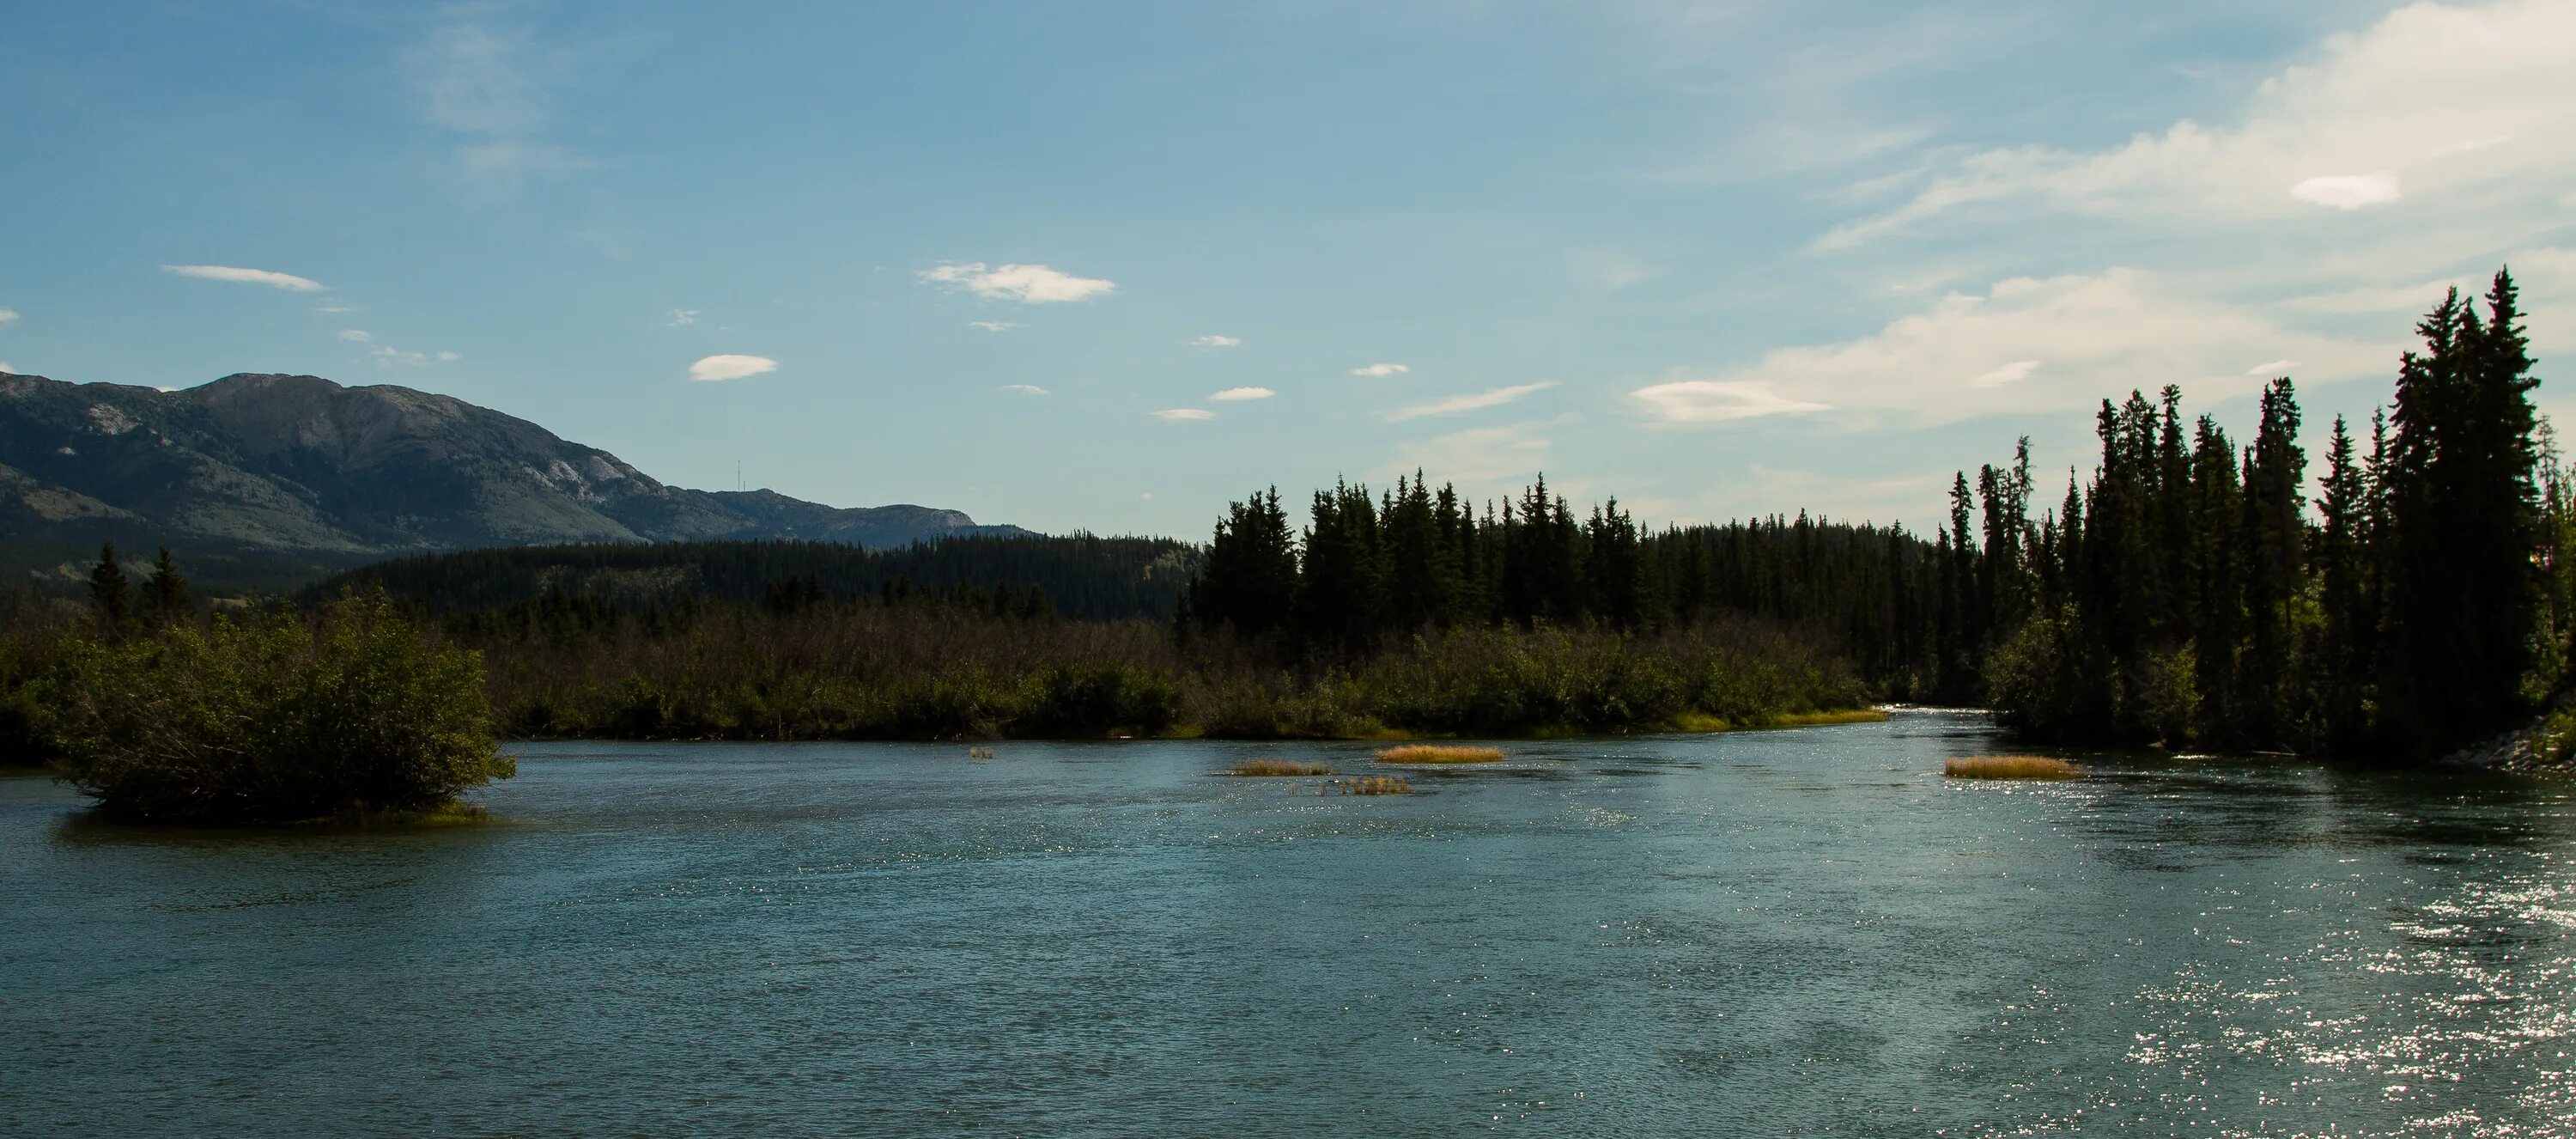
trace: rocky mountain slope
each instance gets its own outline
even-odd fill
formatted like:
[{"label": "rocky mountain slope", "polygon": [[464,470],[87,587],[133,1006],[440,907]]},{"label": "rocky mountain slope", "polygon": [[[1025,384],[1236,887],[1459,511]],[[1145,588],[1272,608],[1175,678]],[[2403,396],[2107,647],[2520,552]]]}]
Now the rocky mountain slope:
[{"label": "rocky mountain slope", "polygon": [[340,563],[399,552],[573,542],[619,542],[730,538],[807,538],[879,548],[962,534],[1026,535],[1017,527],[979,525],[962,512],[909,505],[839,509],[768,492],[708,492],[665,485],[607,452],[562,439],[535,424],[446,396],[390,385],[350,387],[312,376],[241,374],[178,391],[0,373],[0,539],[29,551],[113,538],[309,556]]}]

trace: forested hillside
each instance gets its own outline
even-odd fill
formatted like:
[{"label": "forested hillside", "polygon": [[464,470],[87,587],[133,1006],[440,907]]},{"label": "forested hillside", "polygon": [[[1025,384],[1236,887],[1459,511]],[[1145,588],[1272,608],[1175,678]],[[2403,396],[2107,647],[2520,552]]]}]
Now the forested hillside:
[{"label": "forested hillside", "polygon": [[1172,539],[1076,535],[1059,537],[962,537],[880,550],[811,540],[574,545],[506,548],[414,556],[366,566],[334,576],[307,591],[316,599],[381,586],[397,599],[439,613],[579,608],[634,613],[682,604],[734,603],[799,609],[823,601],[973,596],[984,604],[1082,620],[1170,619],[1195,568],[1195,549]]}]

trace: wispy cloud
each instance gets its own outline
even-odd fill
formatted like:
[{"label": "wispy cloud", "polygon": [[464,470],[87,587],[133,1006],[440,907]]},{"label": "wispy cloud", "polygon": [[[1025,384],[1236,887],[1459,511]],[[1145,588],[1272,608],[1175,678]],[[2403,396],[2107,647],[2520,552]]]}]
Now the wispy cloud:
[{"label": "wispy cloud", "polygon": [[12,309],[0,308],[0,326],[18,321],[21,317],[20,313]]},{"label": "wispy cloud", "polygon": [[970,321],[966,326],[990,333],[1002,333],[1016,329],[1022,326],[1014,322],[1000,321]]},{"label": "wispy cloud", "polygon": [[427,122],[457,137],[449,161],[463,188],[476,196],[499,198],[517,195],[533,177],[555,175],[591,167],[592,163],[547,138],[554,102],[552,91],[569,80],[578,52],[547,46],[525,29],[499,28],[470,18],[443,25],[402,58]]},{"label": "wispy cloud", "polygon": [[923,281],[951,288],[961,288],[981,298],[1015,301],[1026,304],[1048,304],[1088,300],[1114,292],[1116,285],[1110,280],[1075,276],[1043,265],[1006,264],[991,268],[981,262],[944,263],[917,273]]},{"label": "wispy cloud", "polygon": [[361,306],[344,303],[332,303],[313,306],[312,311],[317,314],[334,315],[351,313],[363,311]]},{"label": "wispy cloud", "polygon": [[339,331],[337,335],[339,339],[357,343],[370,343],[373,339],[372,335],[367,331],[356,329],[344,329]]},{"label": "wispy cloud", "polygon": [[160,266],[163,270],[185,277],[222,282],[256,284],[288,291],[305,293],[327,291],[328,287],[307,278],[276,271],[216,265],[165,265]]},{"label": "wispy cloud", "polygon": [[1410,373],[1410,369],[1407,365],[1396,363],[1374,363],[1361,367],[1352,369],[1351,374],[1355,376],[1381,378]]},{"label": "wispy cloud", "polygon": [[667,311],[665,322],[668,327],[684,327],[696,324],[703,310],[687,309],[675,307]]},{"label": "wispy cloud", "polygon": [[1497,388],[1478,393],[1456,396],[1409,405],[1390,412],[1385,416],[1387,423],[1401,422],[1424,417],[1453,414],[1499,406],[1515,402],[1535,393],[1557,386],[1553,381]]},{"label": "wispy cloud", "polygon": [[2287,327],[2246,306],[2197,297],[2157,275],[2129,268],[2098,274],[2004,280],[1982,294],[1953,293],[1868,335],[1837,343],[1776,349],[1752,366],[1712,376],[1681,375],[1631,392],[1651,420],[1666,426],[1715,425],[1750,418],[1831,410],[1843,426],[1863,426],[1887,416],[1915,426],[1939,425],[1979,415],[2067,410],[2135,388],[2151,391],[2169,382],[2182,384],[2196,400],[2224,400],[2259,388],[2247,360],[2305,360],[2303,381],[2326,382],[2382,372],[2394,357],[2394,344],[2332,338]]},{"label": "wispy cloud", "polygon": [[370,351],[369,357],[381,366],[426,366],[433,363],[449,363],[461,360],[461,354],[453,351],[428,352],[404,350],[391,346],[377,346]]},{"label": "wispy cloud", "polygon": [[1528,479],[1545,466],[1552,441],[1539,433],[1544,424],[1535,422],[1464,430],[1405,445],[1396,460],[1379,469],[1378,477],[1390,478],[1420,470],[1433,480],[1455,480],[1475,498],[1475,491]]},{"label": "wispy cloud", "polygon": [[1953,159],[1937,156],[1931,178],[1903,205],[1838,227],[1819,240],[1824,248],[1848,248],[1983,203],[2022,202],[2088,215],[2170,221],[2279,220],[2422,201],[2510,208],[2535,221],[2576,171],[2576,8],[2560,0],[2506,0],[2473,6],[2418,3],[2395,9],[2365,30],[2328,38],[2297,65],[2283,68],[2252,89],[2231,124],[2212,126],[2186,120],[2107,149],[2087,151],[2037,145],[1991,149]]},{"label": "wispy cloud", "polygon": [[735,354],[720,354],[702,358],[689,367],[689,376],[694,381],[717,382],[737,380],[774,371],[778,366],[775,360],[763,356]]},{"label": "wispy cloud", "polygon": [[1217,417],[1215,412],[1196,408],[1172,408],[1149,412],[1152,416],[1170,422],[1188,422],[1212,420]]},{"label": "wispy cloud", "polygon": [[1611,291],[1625,289],[1646,279],[1650,273],[1642,261],[1618,249],[1598,248],[1579,251],[1572,256],[1575,272],[1581,281],[1596,288]]},{"label": "wispy cloud", "polygon": [[1271,388],[1254,386],[1242,386],[1222,390],[1211,394],[1208,398],[1213,401],[1228,402],[1248,401],[1272,398],[1276,393]]},{"label": "wispy cloud", "polygon": [[1026,396],[1047,396],[1052,394],[1050,390],[1040,386],[1028,384],[1009,384],[1001,386],[1000,390]]},{"label": "wispy cloud", "polygon": [[1238,347],[1243,343],[1241,339],[1232,336],[1213,334],[1196,337],[1186,343],[1194,346],[1208,348],[1227,348]]}]

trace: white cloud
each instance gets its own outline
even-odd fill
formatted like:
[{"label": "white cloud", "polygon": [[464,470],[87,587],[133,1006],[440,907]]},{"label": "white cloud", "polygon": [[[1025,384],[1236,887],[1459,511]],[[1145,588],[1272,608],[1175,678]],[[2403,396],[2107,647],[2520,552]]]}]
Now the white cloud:
[{"label": "white cloud", "polygon": [[20,319],[20,314],[14,310],[0,307],[0,324],[6,324],[14,322]]},{"label": "white cloud", "polygon": [[1109,280],[1078,277],[1041,265],[1006,264],[992,268],[981,262],[947,263],[917,273],[926,282],[966,290],[981,298],[1008,300],[1029,304],[1063,303],[1087,300],[1114,292],[1115,284]]},{"label": "white cloud", "polygon": [[1352,369],[1351,374],[1357,376],[1380,378],[1410,373],[1410,369],[1407,365],[1396,363],[1374,363],[1363,367]]},{"label": "white cloud", "polygon": [[1475,498],[1474,490],[1493,484],[1517,484],[1528,479],[1545,465],[1552,442],[1538,433],[1540,422],[1467,429],[1408,444],[1399,451],[1398,458],[1375,473],[1386,480],[1419,470],[1434,481],[1456,481]]},{"label": "white cloud", "polygon": [[1227,389],[1213,393],[1208,398],[1213,401],[1230,402],[1258,400],[1270,398],[1277,393],[1268,387],[1242,386]]},{"label": "white cloud", "polygon": [[2421,2],[2396,9],[2362,31],[2330,37],[2297,65],[2284,68],[2253,89],[2231,124],[2210,126],[2186,120],[2107,149],[2086,151],[2037,146],[1995,149],[1944,160],[1909,202],[1833,230],[1818,242],[1827,249],[1852,246],[1981,202],[2030,201],[2097,216],[2260,221],[2398,203],[2421,209],[2543,209],[2576,174],[2576,6],[2561,0],[2504,0],[2470,7]]},{"label": "white cloud", "polygon": [[1172,408],[1149,412],[1152,416],[1171,422],[1207,421],[1216,418],[1215,412],[1194,408]]},{"label": "white cloud", "polygon": [[1021,327],[1018,323],[1001,321],[973,321],[967,323],[969,327],[992,333],[1003,333]]},{"label": "white cloud", "polygon": [[210,265],[165,265],[160,266],[166,271],[186,277],[224,282],[257,284],[294,292],[325,292],[328,287],[306,278],[285,273],[257,269]]},{"label": "white cloud", "polygon": [[2397,174],[2386,172],[2363,175],[2321,176],[2306,179],[2290,187],[2288,193],[2295,199],[2344,210],[2350,210],[2396,202],[2402,195]]},{"label": "white cloud", "polygon": [[1228,348],[1240,346],[1243,342],[1238,338],[1224,335],[1211,334],[1194,338],[1186,343],[1194,346],[1212,348]]},{"label": "white cloud", "polygon": [[2188,296],[2154,275],[2129,268],[2098,274],[2004,280],[1983,295],[1951,293],[1924,311],[1897,319],[1873,334],[1841,343],[1776,349],[1751,366],[1713,377],[1683,377],[1632,392],[1653,418],[1670,425],[1710,424],[1761,416],[1832,410],[1851,425],[1885,415],[1928,426],[1987,414],[2079,410],[2106,398],[2177,382],[2196,400],[2214,401],[2250,393],[2261,386],[2242,361],[2282,358],[2306,361],[2303,382],[2327,382],[2387,372],[2395,357],[2396,340],[2366,343],[2289,329],[2244,306]]},{"label": "white cloud", "polygon": [[1052,394],[1049,389],[1034,385],[1026,384],[1009,384],[1001,386],[1000,390],[1028,396],[1047,396]]},{"label": "white cloud", "polygon": [[339,303],[313,306],[312,311],[318,314],[343,314],[362,311],[361,306]]},{"label": "white cloud", "polygon": [[702,311],[675,307],[667,311],[665,322],[668,327],[685,327],[696,323]]},{"label": "white cloud", "polygon": [[358,343],[371,343],[373,338],[369,332],[357,329],[343,329],[337,333],[338,339]]},{"label": "white cloud", "polygon": [[1709,425],[1766,416],[1827,410],[1824,404],[1802,402],[1781,396],[1767,384],[1755,381],[1677,380],[1641,388],[1631,393],[1655,419],[1669,425]]},{"label": "white cloud", "polygon": [[1451,414],[1493,407],[1515,402],[1531,394],[1556,386],[1552,381],[1490,389],[1480,393],[1457,396],[1409,405],[1390,412],[1386,417],[1387,422],[1401,422],[1424,417]]},{"label": "white cloud", "polygon": [[1968,382],[1971,388],[1989,388],[2005,386],[2028,378],[2032,372],[2038,368],[2042,362],[2035,359],[2026,359],[2005,364],[1970,378]]},{"label": "white cloud", "polygon": [[440,362],[456,362],[462,359],[461,353],[443,350],[435,353],[435,359]]},{"label": "white cloud", "polygon": [[692,380],[710,382],[731,381],[771,372],[777,367],[777,362],[769,358],[754,355],[720,354],[703,358],[690,365],[689,375]]},{"label": "white cloud", "polygon": [[2287,374],[2298,365],[2298,361],[2284,358],[2261,363],[2248,368],[2243,374],[2249,377],[2272,378]]}]

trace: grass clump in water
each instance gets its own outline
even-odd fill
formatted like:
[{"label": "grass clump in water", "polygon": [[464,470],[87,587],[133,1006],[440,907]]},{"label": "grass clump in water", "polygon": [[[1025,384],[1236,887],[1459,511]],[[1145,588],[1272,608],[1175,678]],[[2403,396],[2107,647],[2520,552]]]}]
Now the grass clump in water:
[{"label": "grass clump in water", "polygon": [[1408,780],[1399,776],[1364,776],[1350,779],[1342,783],[1343,793],[1347,795],[1410,795],[1413,790]]},{"label": "grass clump in water", "polygon": [[1235,776],[1254,777],[1305,776],[1328,775],[1333,773],[1331,766],[1325,762],[1274,758],[1253,758],[1235,761],[1228,773]]},{"label": "grass clump in water", "polygon": [[1490,747],[1449,745],[1416,744],[1389,748],[1379,751],[1376,757],[1379,762],[1397,764],[1448,764],[1496,762],[1504,758],[1504,752]]},{"label": "grass clump in water", "polygon": [[2031,755],[1999,755],[1951,758],[1944,762],[1944,775],[1949,778],[1972,779],[2045,780],[2077,778],[2081,775],[2081,769],[2065,760]]}]

